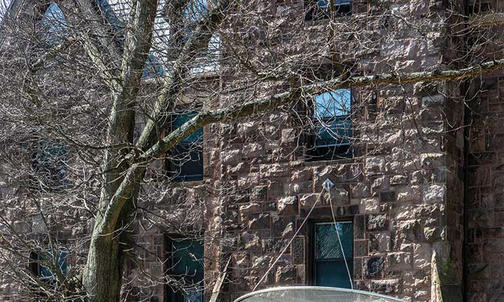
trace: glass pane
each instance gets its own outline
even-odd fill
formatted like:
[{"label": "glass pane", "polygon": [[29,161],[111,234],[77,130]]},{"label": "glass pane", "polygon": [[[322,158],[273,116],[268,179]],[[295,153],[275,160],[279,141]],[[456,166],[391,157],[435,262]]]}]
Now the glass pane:
[{"label": "glass pane", "polygon": [[194,181],[203,179],[203,165],[202,148],[197,146],[192,146],[189,144],[180,144],[173,148],[171,154],[172,152],[173,159],[169,163],[169,169],[171,173],[171,176],[175,177],[175,181]]},{"label": "glass pane", "polygon": [[51,3],[46,11],[43,16],[42,21],[42,25],[46,28],[49,40],[49,42],[53,44],[58,43],[63,35],[65,35],[67,25],[65,17],[63,13],[57,4]]},{"label": "glass pane", "polygon": [[177,291],[174,297],[175,301],[192,302],[203,302],[203,282],[204,278],[203,255],[203,245],[201,241],[186,239],[180,239],[172,241],[172,258],[173,264],[172,273],[176,275],[175,277],[183,278],[186,286],[183,291]]},{"label": "glass pane", "polygon": [[317,3],[317,5],[321,8],[326,8],[328,5],[328,1],[326,0],[318,0]]},{"label": "glass pane", "polygon": [[188,21],[193,22],[201,20],[208,10],[208,7],[207,0],[193,0],[188,3],[184,13]]},{"label": "glass pane", "polygon": [[[315,282],[317,286],[339,287],[344,288],[351,288],[351,286],[347,270],[344,261],[324,261],[322,262],[317,262],[315,266]],[[350,260],[348,263],[350,271],[350,275],[352,276],[352,272],[353,262]]]},{"label": "glass pane", "polygon": [[337,118],[318,124],[316,130],[316,138],[315,145],[316,147],[329,146],[345,145],[350,143],[350,138],[352,137],[351,126],[351,120],[348,118]]},{"label": "glass pane", "polygon": [[203,244],[199,241],[188,239],[182,239],[180,240],[174,240],[172,244],[173,250],[173,273],[177,275],[184,275],[184,278],[193,282],[194,283],[199,282],[203,280]]},{"label": "glass pane", "polygon": [[164,71],[163,67],[159,61],[153,54],[149,54],[149,55],[146,61],[145,67],[143,73],[143,78],[152,78],[158,76],[164,76]]},{"label": "glass pane", "polygon": [[[315,259],[318,260],[339,259],[343,259],[343,258],[336,233],[333,223],[319,223],[315,225]],[[351,223],[337,223],[336,225],[345,253],[347,260],[353,258],[353,228]]]},{"label": "glass pane", "polygon": [[[47,266],[45,266],[41,263],[35,262],[32,269],[35,274],[42,280],[51,281],[56,281],[57,278],[54,272]],[[48,263],[54,263],[54,255],[50,252],[33,252],[30,254],[30,258],[36,260]],[[63,250],[59,250],[57,257],[57,265],[64,277],[67,273],[67,264],[66,259],[67,255],[67,251]]]},{"label": "glass pane", "polygon": [[[173,120],[172,125],[174,130],[178,128],[188,121],[196,116],[196,112],[192,112],[190,113],[178,114],[173,116]],[[202,141],[203,137],[203,128],[200,128],[192,134],[183,140],[182,143],[188,143]]]},{"label": "glass pane", "polygon": [[324,118],[337,117],[344,116],[350,114],[351,110],[351,90],[347,89],[341,89],[330,92],[326,92],[315,96],[314,100],[315,102],[314,114],[314,118]]}]

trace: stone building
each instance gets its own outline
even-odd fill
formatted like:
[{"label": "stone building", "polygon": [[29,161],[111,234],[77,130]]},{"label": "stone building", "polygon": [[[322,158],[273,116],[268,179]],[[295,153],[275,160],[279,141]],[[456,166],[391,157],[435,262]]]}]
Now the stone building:
[{"label": "stone building", "polygon": [[[204,205],[201,220],[201,241],[181,237],[171,229],[140,230],[139,243],[146,248],[144,268],[156,275],[169,270],[177,275],[190,271],[187,283],[205,284],[205,291],[198,286],[189,286],[185,293],[175,292],[168,285],[156,285],[141,294],[153,301],[201,301],[209,299],[215,287],[220,291],[218,301],[228,302],[254,289],[282,285],[317,285],[349,287],[400,297],[408,301],[504,301],[504,219],[501,169],[503,96],[502,73],[496,73],[463,85],[447,82],[422,83],[341,89],[323,92],[289,110],[272,111],[258,118],[207,126],[196,134],[203,137],[202,149],[192,151],[191,160],[181,165],[166,163],[162,166],[175,173],[180,183],[172,194],[180,200],[197,200]],[[369,36],[376,36],[371,49],[359,50],[357,42],[342,44],[337,62],[351,62],[353,74],[379,74],[392,70],[403,72],[457,68],[459,53],[452,53],[472,37],[455,35],[459,20],[447,11],[464,11],[470,7],[479,7],[480,12],[502,9],[502,2],[394,1],[379,6],[372,1],[335,1],[335,33],[354,18],[391,11],[399,17],[389,24],[355,24],[367,27]],[[327,36],[328,1],[277,0],[261,2],[255,9],[260,18],[278,24],[279,38],[273,41],[290,53],[315,52]],[[301,80],[309,82],[332,77],[342,71],[332,58],[306,60],[298,69]],[[229,88],[236,84],[235,61],[222,61],[210,81]],[[304,35],[289,36],[291,24],[302,24]],[[222,96],[214,106],[228,106],[233,100],[233,94]],[[265,92],[276,91],[289,84],[279,82],[263,88]],[[333,220],[344,247],[340,252]],[[485,53],[488,59],[495,59],[498,51]],[[335,44],[346,37],[335,36],[331,42]],[[331,189],[323,190],[324,183],[332,183]],[[411,30],[410,24],[416,24],[422,30]],[[386,39],[393,30],[394,40]],[[472,92],[474,101],[466,102]],[[225,57],[226,43],[221,48]],[[215,285],[222,277],[223,285]]]}]

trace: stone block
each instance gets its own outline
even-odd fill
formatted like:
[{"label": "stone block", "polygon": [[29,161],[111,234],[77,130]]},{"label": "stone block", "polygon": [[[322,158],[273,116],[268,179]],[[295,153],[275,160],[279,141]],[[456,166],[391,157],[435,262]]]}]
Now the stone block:
[{"label": "stone block", "polygon": [[380,195],[380,200],[383,202],[395,202],[396,200],[396,192],[392,191],[387,191],[385,192],[381,192]]},{"label": "stone block", "polygon": [[365,237],[365,215],[356,215],[354,218],[354,233],[355,239],[364,239]]},{"label": "stone block", "polygon": [[244,157],[251,158],[255,158],[260,156],[263,155],[263,147],[261,144],[257,143],[250,143],[248,144],[244,144],[241,150]]},{"label": "stone block", "polygon": [[422,97],[421,102],[423,107],[429,107],[443,105],[441,104],[445,103],[445,98],[443,95],[439,94],[434,94],[436,95],[431,95]]},{"label": "stone block", "polygon": [[295,281],[297,276],[296,270],[296,266],[290,265],[286,265],[288,266],[282,266],[277,268],[275,275],[275,279],[276,283],[282,284],[286,284],[290,281]]},{"label": "stone block", "polygon": [[351,196],[355,198],[363,198],[368,197],[371,195],[370,191],[370,187],[365,183],[361,182],[350,186],[351,190]]},{"label": "stone block", "polygon": [[273,216],[272,230],[273,236],[285,238],[287,237],[291,238],[294,233],[294,227],[295,227],[293,218],[289,217]]},{"label": "stone block", "polygon": [[252,201],[262,201],[266,200],[267,196],[267,186],[263,185],[260,185],[253,188],[252,191],[250,199]]},{"label": "stone block", "polygon": [[237,149],[238,150],[227,150],[223,152],[222,153],[222,164],[225,165],[237,165],[242,159],[242,157],[241,150]]},{"label": "stone block", "polygon": [[361,208],[363,212],[363,213],[370,214],[375,214],[379,213],[380,209],[380,203],[378,199],[379,198],[366,198],[360,200],[361,204]]},{"label": "stone block", "polygon": [[312,207],[313,205],[319,197],[319,194],[317,193],[312,193],[308,194],[302,194],[299,200],[299,203],[301,207]]},{"label": "stone block", "polygon": [[270,227],[270,214],[266,213],[261,213],[257,215],[256,215],[250,220],[248,222],[248,228],[251,229],[269,229]]},{"label": "stone block", "polygon": [[287,166],[280,164],[276,163],[274,164],[261,164],[260,167],[260,174],[262,178],[269,178],[276,177],[285,176],[288,172]]},{"label": "stone block", "polygon": [[393,252],[395,253],[391,253],[387,254],[387,257],[388,269],[393,270],[406,270],[411,269],[412,265],[412,257],[411,253],[407,252]]},{"label": "stone block", "polygon": [[311,180],[312,178],[312,169],[310,168],[305,168],[298,170],[294,170],[291,175],[291,182],[307,182]]},{"label": "stone block", "polygon": [[385,265],[385,261],[383,257],[368,257],[370,258],[366,258],[364,268],[364,276],[367,278],[373,278],[382,276]]},{"label": "stone block", "polygon": [[353,275],[355,280],[357,280],[362,279],[363,273],[363,263],[362,259],[364,258],[354,258],[353,261]]},{"label": "stone block", "polygon": [[390,250],[390,246],[391,240],[390,234],[387,232],[381,232],[379,233],[371,233],[369,236],[369,248],[370,252],[386,252]]},{"label": "stone block", "polygon": [[371,189],[373,193],[375,192],[379,192],[384,191],[389,189],[390,185],[388,176],[380,176],[382,177],[377,177],[373,182],[371,186]]},{"label": "stone block", "polygon": [[445,153],[422,153],[420,157],[420,161],[422,168],[426,169],[430,169],[442,167],[446,165]]},{"label": "stone block", "polygon": [[335,188],[331,193],[333,205],[345,205],[349,204],[349,196],[348,191],[343,188]]},{"label": "stone block", "polygon": [[355,240],[354,243],[354,253],[355,257],[367,256],[368,254],[368,240]]},{"label": "stone block", "polygon": [[250,203],[248,204],[247,204],[239,206],[239,210],[241,221],[248,220],[248,217],[251,215],[255,213],[259,213],[261,210],[261,205],[258,203]]},{"label": "stone block", "polygon": [[385,171],[385,158],[383,157],[367,157],[365,161],[365,165],[364,169],[366,174],[368,175],[372,175],[382,173],[386,172]]},{"label": "stone block", "polygon": [[441,235],[443,228],[437,227],[424,227],[424,236],[426,241],[429,242],[433,242],[441,239]]},{"label": "stone block", "polygon": [[423,190],[423,201],[426,203],[443,203],[445,198],[446,191],[446,187],[443,185],[431,185],[429,186],[425,186]]},{"label": "stone block", "polygon": [[289,196],[279,199],[277,202],[277,206],[278,214],[284,216],[296,215],[298,211],[298,197],[296,196]]},{"label": "stone block", "polygon": [[390,185],[394,185],[392,186],[407,184],[408,182],[408,177],[404,175],[394,175],[390,180]]},{"label": "stone block", "polygon": [[396,229],[399,234],[400,237],[404,239],[408,242],[418,242],[423,241],[424,238],[423,229],[419,221],[414,219],[410,220],[402,221],[397,222],[397,224]]},{"label": "stone block", "polygon": [[297,236],[292,243],[292,248],[291,246],[293,261],[294,264],[304,264],[305,262],[305,242],[304,237],[298,236]]},{"label": "stone block", "polygon": [[418,185],[423,184],[424,180],[423,176],[422,171],[414,171],[411,175],[411,179],[410,183],[413,185]]},{"label": "stone block", "polygon": [[370,231],[375,231],[384,230],[388,228],[388,222],[387,218],[385,214],[381,214],[379,215],[368,215],[367,218],[367,229]]},{"label": "stone block", "polygon": [[385,294],[391,294],[399,292],[399,286],[400,284],[399,279],[393,279],[389,280],[372,280],[370,284],[370,291]]},{"label": "stone block", "polygon": [[295,143],[296,141],[296,132],[294,129],[290,128],[286,129],[282,129],[281,134],[281,144],[286,144]]},{"label": "stone block", "polygon": [[424,243],[417,243],[413,244],[413,253],[414,267],[417,269],[425,269],[430,267],[431,263],[432,253],[432,249],[430,244]]}]

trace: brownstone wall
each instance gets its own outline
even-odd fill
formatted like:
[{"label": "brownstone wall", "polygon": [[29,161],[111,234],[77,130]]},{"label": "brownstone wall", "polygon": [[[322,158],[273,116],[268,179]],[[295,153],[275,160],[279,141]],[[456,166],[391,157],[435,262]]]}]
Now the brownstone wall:
[{"label": "brownstone wall", "polygon": [[[450,279],[447,283],[459,298],[462,276],[462,221],[463,179],[460,173],[463,162],[463,131],[459,127],[464,119],[462,102],[446,98],[446,90],[453,88],[440,84],[419,84],[354,91],[356,116],[352,121],[355,133],[354,157],[347,160],[308,162],[298,139],[299,131],[289,111],[274,112],[259,118],[208,127],[210,139],[205,142],[209,153],[206,164],[209,185],[214,186],[216,194],[208,200],[207,225],[206,236],[213,238],[206,246],[206,259],[214,259],[207,267],[207,276],[216,276],[228,258],[232,258],[229,280],[219,301],[229,301],[252,290],[297,229],[320,194],[323,181],[329,179],[336,184],[333,194],[338,220],[351,220],[354,225],[354,284],[356,288],[405,298],[409,301],[436,301],[440,285],[436,282],[438,269],[431,270],[435,262],[450,268]],[[402,39],[381,42],[375,51],[360,58],[357,69],[367,72],[384,72],[392,65],[398,70],[409,71],[441,67],[442,26],[440,22],[432,33],[433,40],[426,41],[419,38],[418,33],[405,31]],[[284,255],[267,276],[259,288],[278,285],[311,284],[310,229],[304,227]],[[420,3],[396,2],[393,8],[407,10],[412,21],[441,22],[428,14],[438,8]],[[308,222],[320,220],[330,221],[331,214],[327,195],[323,195]],[[281,12],[288,13],[291,18],[302,14],[299,1],[283,2]],[[309,32],[325,32],[323,23],[306,27]],[[224,73],[224,86],[232,84],[233,78]],[[233,69],[228,67],[227,73],[232,74]]]}]

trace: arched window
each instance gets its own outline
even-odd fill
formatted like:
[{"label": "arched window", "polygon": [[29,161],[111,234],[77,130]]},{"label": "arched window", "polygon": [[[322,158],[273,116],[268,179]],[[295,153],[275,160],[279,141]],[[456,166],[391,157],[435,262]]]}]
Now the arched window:
[{"label": "arched window", "polygon": [[44,29],[45,34],[48,42],[53,45],[61,42],[62,38],[66,35],[67,31],[67,25],[65,17],[62,10],[60,8],[56,3],[52,2],[47,9],[42,18],[41,23]]}]

